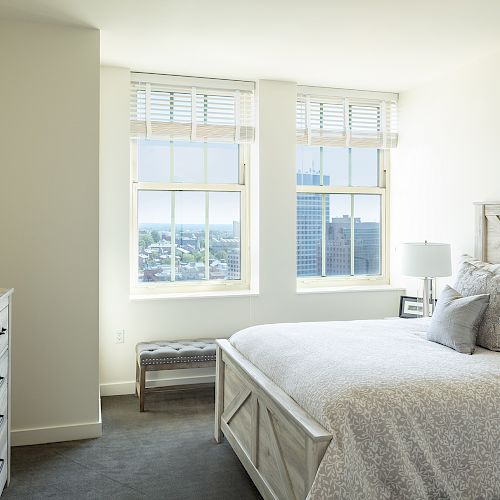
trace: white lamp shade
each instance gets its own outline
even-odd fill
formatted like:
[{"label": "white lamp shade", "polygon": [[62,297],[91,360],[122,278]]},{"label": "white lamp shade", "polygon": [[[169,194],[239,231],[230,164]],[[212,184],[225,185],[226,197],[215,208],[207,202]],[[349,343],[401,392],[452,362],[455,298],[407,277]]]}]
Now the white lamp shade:
[{"label": "white lamp shade", "polygon": [[402,271],[403,275],[422,278],[429,277],[429,278],[450,276],[452,274],[451,265],[451,250],[449,244],[441,243],[418,242],[412,243],[402,243]]}]

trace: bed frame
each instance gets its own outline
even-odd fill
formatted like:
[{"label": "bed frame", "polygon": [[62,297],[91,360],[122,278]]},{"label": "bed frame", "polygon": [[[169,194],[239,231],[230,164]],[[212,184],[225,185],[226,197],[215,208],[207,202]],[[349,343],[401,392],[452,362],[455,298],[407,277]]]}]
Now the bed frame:
[{"label": "bed frame", "polygon": [[500,263],[500,202],[478,202],[474,204],[475,206],[475,237],[474,256],[480,260],[494,264]]},{"label": "bed frame", "polygon": [[215,440],[220,443],[223,433],[264,498],[269,499],[299,500],[306,497],[310,489],[320,463],[332,436],[283,391],[243,356],[226,340],[217,340],[215,431]]},{"label": "bed frame", "polygon": [[[217,340],[215,431],[215,441],[221,442],[223,434],[232,447],[262,495],[266,499],[300,500],[305,499],[310,489],[320,463],[331,440],[332,436],[283,391],[243,356],[226,340]],[[491,263],[500,263],[500,202],[491,203],[475,203],[476,212],[474,253],[476,258]]]}]

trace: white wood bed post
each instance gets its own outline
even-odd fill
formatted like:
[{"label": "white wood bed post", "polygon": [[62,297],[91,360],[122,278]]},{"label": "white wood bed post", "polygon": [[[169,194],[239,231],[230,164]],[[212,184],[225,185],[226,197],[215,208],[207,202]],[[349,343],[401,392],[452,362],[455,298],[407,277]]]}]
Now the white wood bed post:
[{"label": "white wood bed post", "polygon": [[480,260],[494,264],[500,263],[500,201],[495,202],[478,202],[474,203],[475,207],[475,236],[474,257]]}]

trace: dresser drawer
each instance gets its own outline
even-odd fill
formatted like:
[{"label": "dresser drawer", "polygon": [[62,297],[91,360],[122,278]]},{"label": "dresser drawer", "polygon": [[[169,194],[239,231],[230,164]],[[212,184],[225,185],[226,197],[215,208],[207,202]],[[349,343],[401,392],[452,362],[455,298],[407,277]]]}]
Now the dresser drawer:
[{"label": "dresser drawer", "polygon": [[8,376],[8,370],[9,366],[8,362],[9,360],[9,356],[8,350],[6,350],[0,359],[0,376],[6,383]]},{"label": "dresser drawer", "polygon": [[5,457],[5,458],[0,459],[0,494],[1,494],[6,485],[7,481],[8,472],[7,453],[7,446],[6,446],[4,451],[5,455],[1,455]]},{"label": "dresser drawer", "polygon": [[9,334],[8,330],[9,326],[9,307],[4,307],[0,312],[0,352],[2,352],[8,343],[8,338]]},{"label": "dresser drawer", "polygon": [[0,432],[4,421],[6,421],[7,417],[8,392],[7,383],[5,379],[0,385]]},{"label": "dresser drawer", "polygon": [[9,456],[7,438],[7,422],[5,422],[0,429],[0,468],[0,495],[7,482],[8,470],[8,464]]},{"label": "dresser drawer", "polygon": [[8,449],[8,427],[6,418],[4,418],[1,424],[0,429],[0,468],[1,466],[0,475],[0,493],[3,488],[6,482],[7,478],[7,473],[9,456]]},{"label": "dresser drawer", "polygon": [[5,459],[7,456],[7,439],[8,429],[7,420],[5,417],[0,425],[0,459]]}]

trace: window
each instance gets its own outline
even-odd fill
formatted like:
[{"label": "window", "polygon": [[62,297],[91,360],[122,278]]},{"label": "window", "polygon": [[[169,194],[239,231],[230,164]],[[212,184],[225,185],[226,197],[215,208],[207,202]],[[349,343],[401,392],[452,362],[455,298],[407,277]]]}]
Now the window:
[{"label": "window", "polygon": [[300,87],[297,102],[297,138],[296,165],[297,203],[296,207],[297,229],[297,278],[301,287],[387,282],[387,243],[386,213],[387,201],[387,175],[389,163],[389,148],[396,146],[395,119],[396,96],[385,94]]},{"label": "window", "polygon": [[131,96],[131,149],[133,212],[132,221],[132,288],[139,292],[186,292],[213,291],[248,288],[249,279],[248,202],[248,188],[249,144],[253,139],[253,84],[246,82],[235,82],[133,74]]}]

